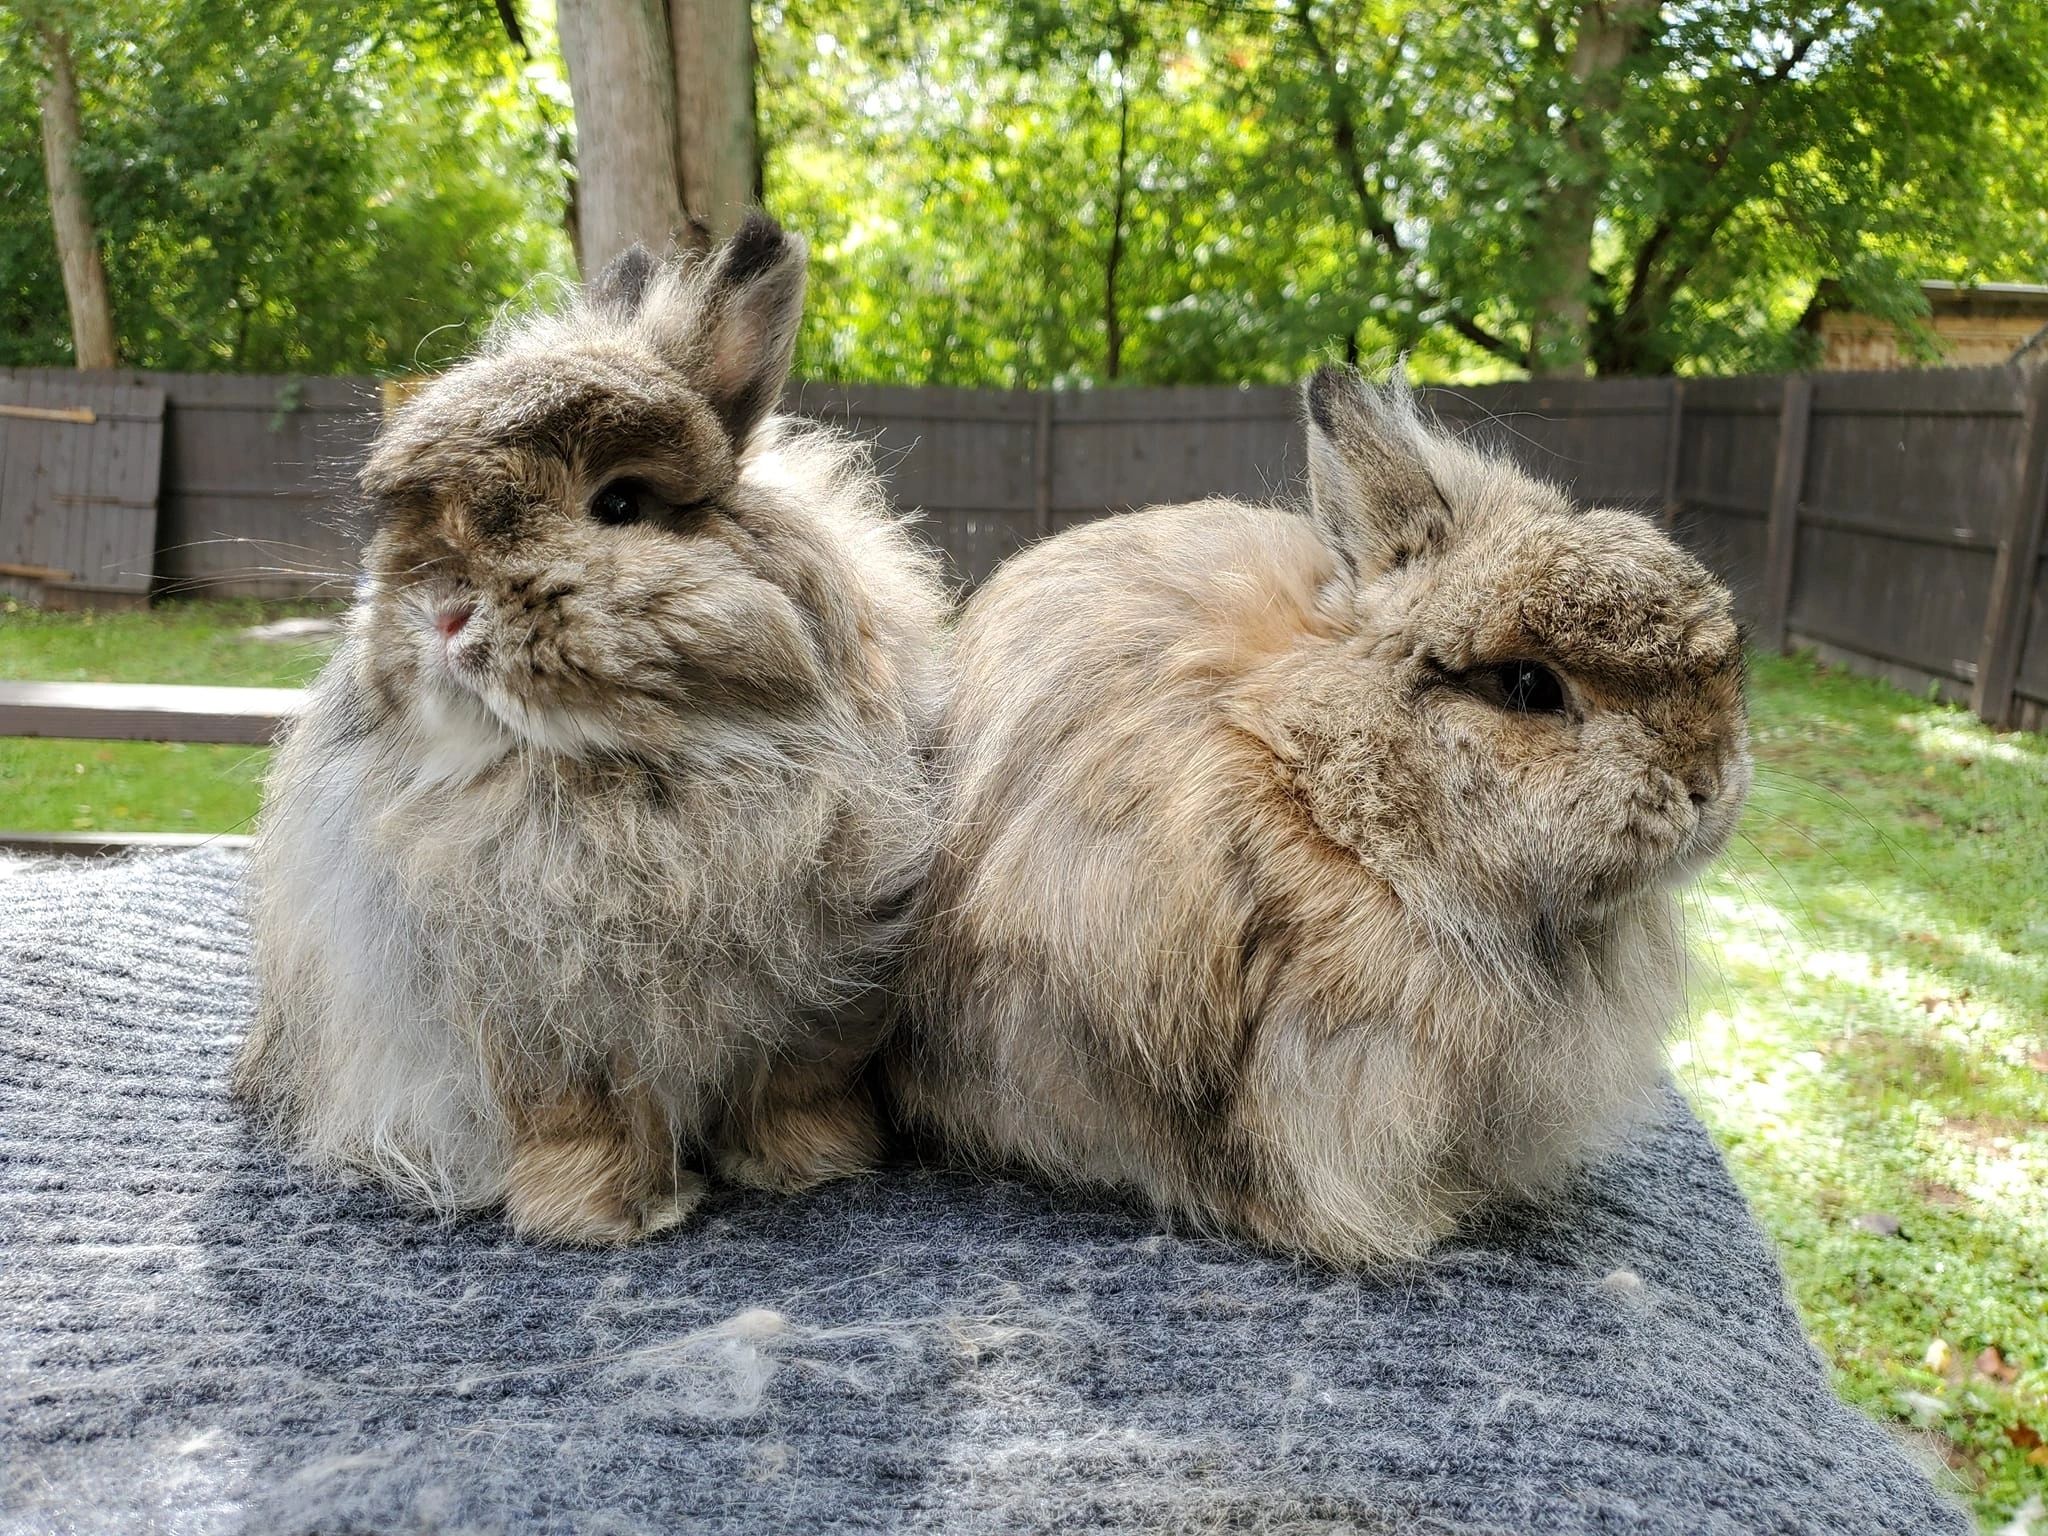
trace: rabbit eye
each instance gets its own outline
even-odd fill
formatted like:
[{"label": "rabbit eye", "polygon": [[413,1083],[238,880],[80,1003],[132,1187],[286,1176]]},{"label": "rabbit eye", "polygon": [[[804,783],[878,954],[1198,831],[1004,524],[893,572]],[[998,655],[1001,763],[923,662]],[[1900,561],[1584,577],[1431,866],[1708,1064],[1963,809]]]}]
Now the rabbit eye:
[{"label": "rabbit eye", "polygon": [[595,494],[590,504],[591,516],[605,526],[623,526],[643,521],[656,499],[642,481],[623,479],[608,483]]},{"label": "rabbit eye", "polygon": [[591,517],[600,524],[613,527],[648,524],[676,533],[691,532],[715,504],[711,497],[684,504],[673,503],[644,481],[625,477],[608,483],[592,497],[589,508]]},{"label": "rabbit eye", "polygon": [[1496,666],[1493,670],[1501,707],[1523,713],[1558,713],[1564,709],[1564,694],[1561,682],[1553,671],[1541,664],[1529,661],[1510,661]]}]

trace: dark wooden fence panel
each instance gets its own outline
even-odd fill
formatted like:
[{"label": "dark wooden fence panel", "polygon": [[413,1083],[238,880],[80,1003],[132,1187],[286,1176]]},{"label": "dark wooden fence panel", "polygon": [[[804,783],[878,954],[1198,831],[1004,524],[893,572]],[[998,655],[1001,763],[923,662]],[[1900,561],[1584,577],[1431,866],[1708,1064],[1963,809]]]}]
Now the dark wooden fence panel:
[{"label": "dark wooden fence panel", "polygon": [[159,576],[166,588],[218,595],[282,596],[311,590],[346,595],[365,530],[357,512],[352,479],[382,419],[375,381],[356,379],[290,379],[174,374],[170,387],[171,428]]},{"label": "dark wooden fence panel", "polygon": [[1741,618],[1753,625],[1761,622],[1770,503],[1776,464],[1782,381],[1774,378],[1686,380],[1677,451],[1672,513],[1674,534],[1729,583]]},{"label": "dark wooden fence panel", "polygon": [[[1660,517],[1728,582],[1760,640],[1815,645],[1832,659],[1974,700],[1988,719],[2042,725],[2048,708],[2048,377],[1991,368],[1783,378],[1534,382],[1424,392],[1423,405],[1453,431],[1565,487],[1583,502],[1635,506]],[[346,592],[362,536],[351,480],[382,416],[374,380],[0,371],[0,401],[61,405],[95,389],[109,430],[130,413],[160,435],[158,452],[140,435],[103,454],[80,424],[0,422],[0,561],[77,571],[143,591],[153,547],[155,591],[285,595]],[[944,553],[956,582],[971,586],[1032,540],[1123,508],[1214,496],[1299,499],[1306,462],[1295,389],[1171,388],[1048,393],[807,384],[793,387],[787,405],[867,438],[895,503],[922,511],[922,532]],[[90,502],[54,504],[39,486],[60,481]]]},{"label": "dark wooden fence panel", "polygon": [[[161,484],[151,488],[155,528],[153,574],[157,593],[283,597],[323,590],[345,594],[362,536],[351,491],[352,477],[381,419],[379,387],[375,380],[111,371],[0,370],[0,383],[46,391],[71,383],[94,387],[144,387],[162,395]],[[134,567],[150,575],[153,564],[147,552]]]},{"label": "dark wooden fence panel", "polygon": [[1042,441],[1040,398],[1032,392],[806,384],[793,386],[784,404],[792,411],[840,425],[868,441],[897,506],[922,509],[921,531],[945,556],[957,584],[982,580],[1000,561],[1045,531],[1038,486]]},{"label": "dark wooden fence panel", "polygon": [[1050,513],[1055,530],[1112,512],[1219,496],[1271,501],[1296,495],[1305,470],[1296,391],[1276,388],[1178,387],[1153,389],[1074,392],[1052,397]]},{"label": "dark wooden fence panel", "polygon": [[2008,369],[1944,372],[1938,391],[1916,374],[1816,377],[1787,624],[1788,638],[1877,659],[1907,683],[1936,685],[1961,698],[1975,675],[2000,525],[2019,490],[2025,380]]},{"label": "dark wooden fence panel", "polygon": [[2026,637],[2014,687],[2018,706],[2009,712],[2012,723],[2036,731],[2048,730],[2048,553],[2036,560],[2026,623]]},{"label": "dark wooden fence panel", "polygon": [[1425,407],[1476,446],[1509,455],[1532,473],[1562,486],[1584,503],[1655,509],[1663,504],[1670,423],[1671,384],[1661,380],[1586,381],[1494,385],[1457,390],[1435,389],[1422,392]]},{"label": "dark wooden fence panel", "polygon": [[140,604],[148,599],[156,538],[165,412],[165,393],[152,384],[115,382],[84,375],[59,373],[28,377],[0,377],[0,566],[0,591],[53,605]]}]

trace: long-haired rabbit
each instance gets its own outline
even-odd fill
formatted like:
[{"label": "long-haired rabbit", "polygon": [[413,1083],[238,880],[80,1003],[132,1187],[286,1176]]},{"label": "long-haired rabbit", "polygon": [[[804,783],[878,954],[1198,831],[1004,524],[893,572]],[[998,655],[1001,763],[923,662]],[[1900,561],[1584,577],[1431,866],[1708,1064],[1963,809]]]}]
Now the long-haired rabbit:
[{"label": "long-haired rabbit", "polygon": [[878,1145],[870,1093],[858,1085],[913,888],[933,851],[928,735],[939,699],[937,637],[947,604],[933,564],[889,512],[863,452],[843,437],[774,417],[803,303],[805,245],[758,215],[709,257],[661,260],[630,251],[566,312],[515,329],[405,403],[369,457],[360,482],[377,524],[344,640],[275,761],[253,859],[259,1010],[235,1083],[313,1161],[366,1172],[441,1212],[504,1204],[516,1230],[566,1242],[620,1242],[680,1221],[701,1191],[700,1159],[746,1181],[788,1189],[866,1165]]},{"label": "long-haired rabbit", "polygon": [[1165,1212],[1341,1264],[1376,1264],[1423,1252],[1487,1195],[1541,1191],[1658,1079],[1660,1039],[1679,1002],[1682,961],[1674,889],[1728,838],[1749,784],[1741,650],[1726,591],[1653,525],[1626,511],[1576,511],[1563,495],[1425,425],[1406,391],[1326,368],[1307,385],[1310,515],[1222,501],[1157,509],[1086,524],[1019,555],[969,603],[955,638],[957,680],[939,732],[946,782],[941,851],[923,893],[889,1086],[910,1126],[983,1160],[1141,1192]]}]

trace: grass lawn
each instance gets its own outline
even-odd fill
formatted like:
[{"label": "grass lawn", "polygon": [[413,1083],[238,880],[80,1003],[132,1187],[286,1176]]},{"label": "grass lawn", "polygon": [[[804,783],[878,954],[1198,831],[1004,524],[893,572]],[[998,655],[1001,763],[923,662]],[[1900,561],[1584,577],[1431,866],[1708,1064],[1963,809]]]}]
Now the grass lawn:
[{"label": "grass lawn", "polygon": [[[1994,1531],[2048,1484],[2048,779],[2048,739],[1987,732],[1968,715],[1796,659],[1757,662],[1753,706],[1759,777],[1742,839],[1691,900],[1701,957],[1690,1024],[1673,1048],[1674,1066],[1781,1251],[1797,1303],[1844,1396],[1917,1438]],[[253,812],[264,752],[0,740],[0,824],[21,828],[232,829]],[[43,616],[0,606],[0,677],[292,685],[319,666],[322,646],[251,643],[238,630],[281,611],[274,605],[212,603],[170,606],[145,615]]]},{"label": "grass lawn", "polygon": [[[0,829],[19,831],[119,830],[208,832],[242,830],[258,805],[258,786],[270,754],[244,747],[0,738]],[[325,643],[266,643],[239,638],[244,629],[282,616],[323,611],[313,605],[223,601],[165,604],[141,613],[47,614],[0,599],[0,679],[296,686],[309,682],[326,656]]]},{"label": "grass lawn", "polygon": [[[1779,1248],[1800,1310],[1843,1395],[1878,1416],[1918,1430],[1991,1530],[2003,1528],[2032,1495],[2048,1493],[2048,760],[2048,738],[1988,732],[1968,714],[1799,660],[1763,659],[1755,668],[1752,708],[1758,779],[1741,839],[1693,899],[1702,956],[1690,1030],[1674,1047],[1674,1066]],[[2048,1534],[2038,1505],[2014,1536]]]}]

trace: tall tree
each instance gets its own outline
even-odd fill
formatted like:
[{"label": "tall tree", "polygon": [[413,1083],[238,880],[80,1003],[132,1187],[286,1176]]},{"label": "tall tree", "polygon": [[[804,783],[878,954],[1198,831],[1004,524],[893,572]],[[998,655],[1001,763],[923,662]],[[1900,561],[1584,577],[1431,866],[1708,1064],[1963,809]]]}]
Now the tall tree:
[{"label": "tall tree", "polygon": [[749,0],[561,0],[558,13],[562,49],[574,97],[578,133],[579,257],[589,272],[635,241],[659,248],[671,241],[726,234],[759,194],[755,122],[754,43]]},{"label": "tall tree", "polygon": [[[1554,134],[1559,153],[1551,162],[1553,184],[1538,213],[1530,245],[1536,280],[1528,350],[1528,366],[1536,375],[1583,375],[1591,349],[1590,323],[1596,227],[1612,170],[1606,140],[1632,69],[1643,65],[1658,5],[1655,0],[1583,0],[1576,8],[1574,35],[1569,43],[1568,89],[1556,107]],[[1548,11],[1539,11],[1534,22],[1540,56],[1556,55],[1555,20]]]},{"label": "tall tree", "polygon": [[664,0],[562,0],[557,12],[561,43],[574,100],[577,133],[579,258],[586,273],[594,274],[615,254],[638,241],[659,251],[683,230],[681,184],[677,163],[675,76]]},{"label": "tall tree", "polygon": [[729,233],[745,209],[761,201],[759,152],[757,147],[756,56],[750,0],[668,0],[676,79],[678,167],[684,212],[717,235]]},{"label": "tall tree", "polygon": [[[1485,7],[1440,0],[974,0],[938,8],[908,0],[763,0],[764,96],[776,206],[821,235],[815,319],[801,355],[812,370],[949,382],[1283,379],[1330,352],[1407,351],[1435,376],[1667,372],[1794,366],[1808,354],[1798,318],[1821,281],[1834,278],[1860,308],[1908,321],[1923,278],[2038,281],[2048,264],[2048,111],[2048,12],[2035,0],[1506,0]],[[1142,36],[1128,55],[1116,43],[1120,18],[1136,17]]]},{"label": "tall tree", "polygon": [[75,364],[79,369],[107,369],[117,366],[118,357],[112,304],[97,230],[79,166],[83,133],[78,84],[69,36],[55,18],[43,17],[36,24],[47,72],[39,87],[44,160],[49,206],[70,317]]}]

